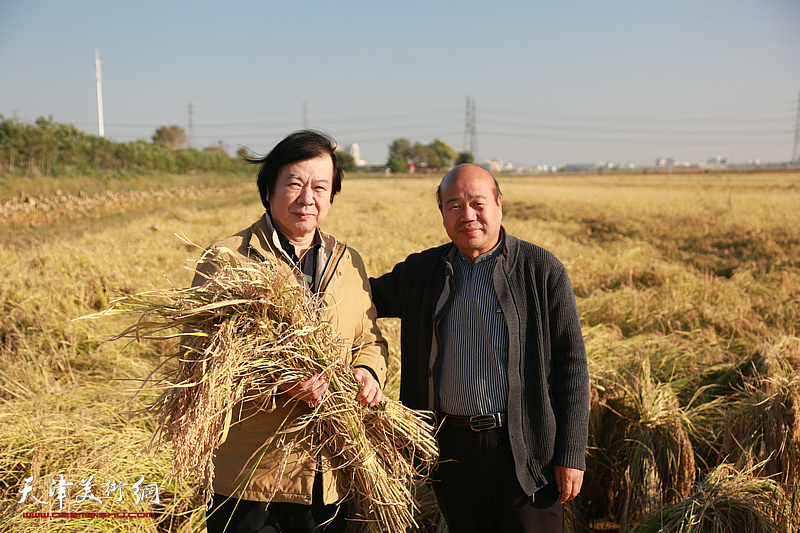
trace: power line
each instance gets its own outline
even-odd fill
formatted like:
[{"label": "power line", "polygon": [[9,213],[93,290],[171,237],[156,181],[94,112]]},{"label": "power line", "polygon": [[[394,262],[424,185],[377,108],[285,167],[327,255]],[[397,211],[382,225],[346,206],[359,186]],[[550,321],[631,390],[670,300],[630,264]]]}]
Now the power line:
[{"label": "power line", "polygon": [[[604,109],[584,113],[574,108],[535,110],[482,108],[482,141],[496,144],[513,138],[525,141],[572,143],[581,150],[618,144],[662,144],[671,146],[681,144],[735,146],[779,144],[793,138],[793,161],[800,155],[800,97],[789,106],[786,101],[744,102],[734,109],[704,108],[701,112],[667,113],[656,107],[637,115],[629,110],[616,114],[614,110]],[[471,151],[477,160],[477,124],[476,101],[468,95],[465,107],[447,107],[407,110],[385,110],[381,113],[353,113],[339,109],[321,109],[315,116],[315,127],[329,132],[342,142],[368,143],[374,146],[400,138],[423,142],[439,138],[451,144],[463,139],[464,151]],[[247,116],[225,114],[208,117],[208,122],[197,123],[190,108],[190,141],[194,147],[222,140],[230,144],[268,144],[296,127],[297,115],[286,110]],[[146,117],[137,117],[133,120],[107,123],[113,137],[119,139],[147,139],[156,127],[169,121],[146,121]],[[303,102],[303,125],[308,126],[308,104]],[[72,123],[88,131],[93,124]]]}]

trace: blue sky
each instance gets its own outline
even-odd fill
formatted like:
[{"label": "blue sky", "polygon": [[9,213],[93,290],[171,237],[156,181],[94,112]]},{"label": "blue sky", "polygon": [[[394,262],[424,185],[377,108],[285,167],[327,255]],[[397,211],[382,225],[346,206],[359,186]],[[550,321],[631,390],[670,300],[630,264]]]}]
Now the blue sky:
[{"label": "blue sky", "polygon": [[43,115],[97,134],[97,109],[94,58],[97,48],[102,62],[105,132],[113,140],[149,139],[158,126],[176,124],[188,129],[188,102],[194,102],[192,144],[200,148],[221,142],[233,152],[239,145],[264,154],[284,135],[303,126],[304,106],[308,126],[330,132],[343,147],[357,142],[367,162],[385,162],[391,140],[401,137],[426,144],[439,137],[458,151],[464,149],[466,97],[475,101],[478,156],[531,165],[612,161],[650,164],[660,156],[699,163],[717,155],[733,161],[786,161],[792,157],[800,86],[800,0],[723,0],[510,2],[436,1],[168,1],[0,0],[0,115],[29,123]]}]

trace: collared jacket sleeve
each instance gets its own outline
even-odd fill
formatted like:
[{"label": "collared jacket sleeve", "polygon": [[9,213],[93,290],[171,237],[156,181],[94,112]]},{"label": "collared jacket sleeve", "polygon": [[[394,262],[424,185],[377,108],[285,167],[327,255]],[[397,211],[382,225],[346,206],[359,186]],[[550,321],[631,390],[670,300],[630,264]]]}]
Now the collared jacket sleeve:
[{"label": "collared jacket sleeve", "polygon": [[563,267],[558,270],[558,275],[549,280],[552,285],[548,291],[555,297],[549,301],[548,316],[550,347],[554,377],[552,384],[556,404],[557,426],[554,465],[586,470],[585,456],[588,438],[589,396],[589,380],[585,347],[582,335],[581,325],[573,290],[566,271]]},{"label": "collared jacket sleeve", "polygon": [[[352,359],[351,367],[364,366],[371,370],[381,385],[385,386],[387,374],[388,352],[387,344],[381,333],[377,324],[377,312],[372,300],[371,289],[363,260],[354,249],[347,247],[334,275],[323,296],[327,303],[334,303],[337,309],[346,309],[350,316],[359,316],[359,320],[348,320],[354,329],[352,333],[351,355]],[[334,314],[331,319],[338,330],[338,317]],[[344,275],[345,269],[356,270],[349,275]]]}]

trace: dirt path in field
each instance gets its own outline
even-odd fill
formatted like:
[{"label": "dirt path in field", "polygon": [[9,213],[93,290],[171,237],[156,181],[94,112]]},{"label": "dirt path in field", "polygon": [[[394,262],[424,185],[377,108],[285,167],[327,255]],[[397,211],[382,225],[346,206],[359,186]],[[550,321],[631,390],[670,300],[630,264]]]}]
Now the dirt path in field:
[{"label": "dirt path in field", "polygon": [[128,212],[170,203],[182,203],[225,195],[232,195],[252,191],[253,185],[238,185],[229,187],[211,187],[207,188],[181,187],[159,190],[151,190],[116,192],[109,191],[99,194],[87,194],[81,193],[77,195],[59,194],[48,196],[20,196],[10,199],[0,200],[0,225],[22,227],[47,227],[60,222],[85,218],[96,218],[115,213]]}]

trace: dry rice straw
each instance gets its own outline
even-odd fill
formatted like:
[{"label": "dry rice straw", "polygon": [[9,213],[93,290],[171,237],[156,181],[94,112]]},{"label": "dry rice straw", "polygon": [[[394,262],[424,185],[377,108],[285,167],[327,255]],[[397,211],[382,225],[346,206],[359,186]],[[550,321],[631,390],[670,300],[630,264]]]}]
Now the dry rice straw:
[{"label": "dry rice straw", "polygon": [[439,453],[427,414],[414,411],[387,397],[375,408],[364,408],[355,399],[360,387],[340,355],[345,348],[329,323],[323,319],[324,310],[318,298],[298,283],[292,271],[274,262],[242,263],[232,260],[219,263],[220,270],[201,285],[186,289],[158,290],[117,299],[106,313],[139,313],[138,321],[115,338],[158,339],[181,337],[177,368],[156,384],[164,390],[150,409],[158,418],[152,447],[170,441],[174,445],[173,475],[183,477],[199,472],[204,473],[206,497],[210,494],[213,477],[213,454],[224,430],[226,414],[245,400],[257,400],[267,409],[274,404],[277,388],[324,372],[331,382],[322,402],[310,413],[285,422],[283,427],[268,445],[293,446],[300,444],[288,435],[297,435],[300,428],[310,426],[306,434],[315,435],[313,455],[327,445],[347,478],[357,518],[373,531],[403,531],[416,526],[413,516],[414,504],[413,483],[427,476]]}]

